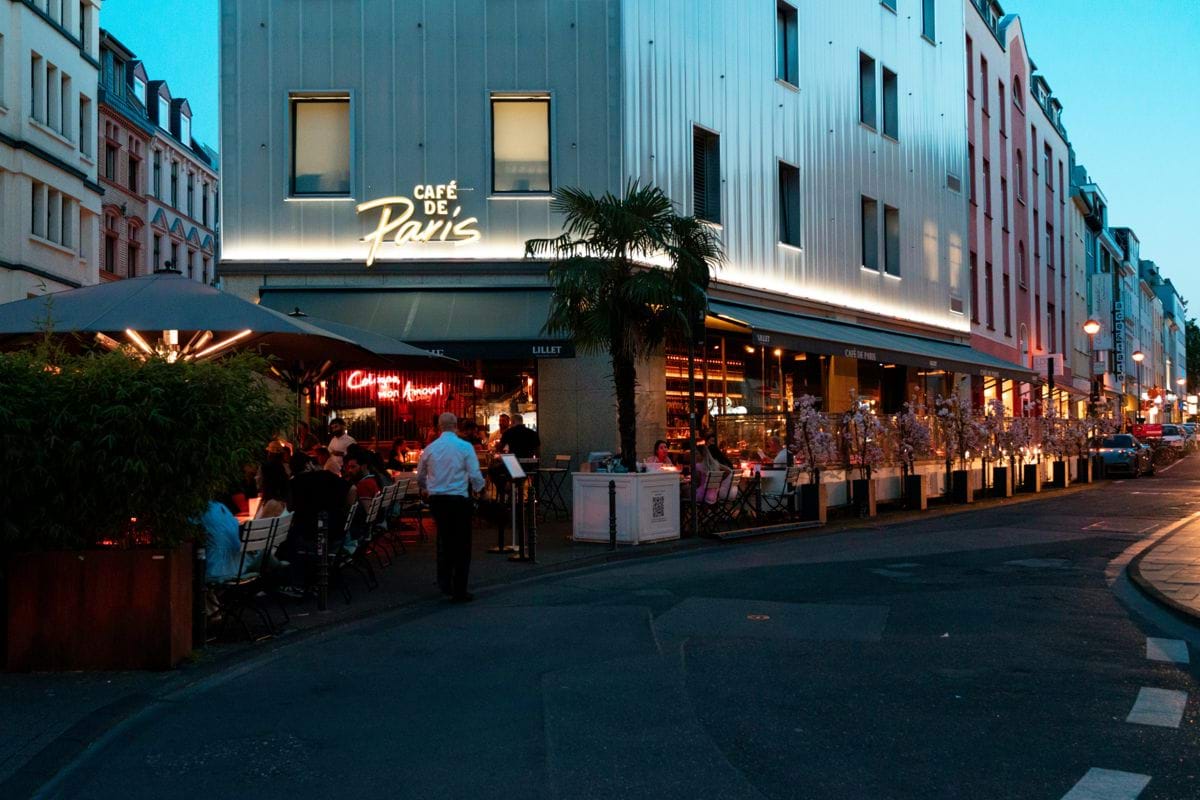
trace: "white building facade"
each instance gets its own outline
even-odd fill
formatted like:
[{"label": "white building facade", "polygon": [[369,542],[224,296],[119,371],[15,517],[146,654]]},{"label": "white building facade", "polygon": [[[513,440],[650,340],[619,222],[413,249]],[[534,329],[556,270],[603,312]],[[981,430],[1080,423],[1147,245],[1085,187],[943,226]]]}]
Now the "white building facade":
[{"label": "white building facade", "polygon": [[98,282],[98,244],[101,189],[97,182],[96,143],[100,0],[64,3],[45,0],[12,0],[0,5],[0,267],[0,303]]},{"label": "white building facade", "polygon": [[[792,3],[775,0],[459,0],[450,9],[386,0],[297,4],[279,0],[222,2],[222,277],[225,287],[273,307],[337,319],[445,352],[475,366],[478,385],[506,384],[488,365],[503,360],[537,391],[542,435],[558,453],[609,447],[615,425],[595,407],[611,407],[607,365],[541,333],[549,298],[545,263],[523,259],[525,239],[557,235],[561,224],[549,207],[553,189],[619,192],[632,180],[660,186],[683,212],[707,220],[718,230],[728,255],[712,286],[708,351],[701,378],[706,412],[768,415],[786,408],[799,393],[817,394],[828,412],[845,408],[852,389],[892,412],[907,398],[927,399],[958,389],[956,376],[1034,379],[1031,369],[971,349],[968,301],[963,18],[962,2],[914,0],[915,11],[877,0]],[[642,430],[648,438],[680,436],[678,356],[668,352],[639,372]],[[385,206],[409,225],[373,244]]]}]

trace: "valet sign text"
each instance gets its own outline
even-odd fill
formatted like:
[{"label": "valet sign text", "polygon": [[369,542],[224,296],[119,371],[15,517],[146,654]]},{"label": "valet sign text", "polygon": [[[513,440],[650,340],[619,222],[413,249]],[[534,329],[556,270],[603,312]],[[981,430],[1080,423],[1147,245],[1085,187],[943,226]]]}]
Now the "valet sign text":
[{"label": "valet sign text", "polygon": [[357,214],[378,211],[375,229],[362,239],[369,245],[366,265],[371,266],[375,261],[381,246],[389,241],[397,246],[438,242],[462,245],[481,240],[476,217],[464,217],[462,207],[458,204],[459,190],[456,180],[446,184],[425,184],[414,186],[411,197],[401,196],[386,197],[356,205]]}]

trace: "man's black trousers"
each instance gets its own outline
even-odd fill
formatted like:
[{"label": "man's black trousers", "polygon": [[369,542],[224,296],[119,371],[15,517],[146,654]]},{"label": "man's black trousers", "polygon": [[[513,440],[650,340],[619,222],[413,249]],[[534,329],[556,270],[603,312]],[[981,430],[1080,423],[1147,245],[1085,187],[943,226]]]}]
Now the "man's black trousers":
[{"label": "man's black trousers", "polygon": [[469,498],[455,495],[434,495],[429,498],[429,504],[437,529],[437,577],[439,586],[444,593],[457,597],[466,596],[471,554],[472,533],[471,528],[473,505]]}]

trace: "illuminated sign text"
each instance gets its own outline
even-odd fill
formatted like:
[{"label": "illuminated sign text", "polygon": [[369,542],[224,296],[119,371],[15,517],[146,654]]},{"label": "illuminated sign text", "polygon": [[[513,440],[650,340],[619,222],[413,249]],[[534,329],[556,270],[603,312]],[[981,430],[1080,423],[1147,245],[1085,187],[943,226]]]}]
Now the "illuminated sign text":
[{"label": "illuminated sign text", "polygon": [[[364,237],[369,246],[366,265],[371,266],[376,259],[380,246],[389,240],[397,246],[411,243],[448,242],[459,245],[481,240],[476,217],[462,217],[462,207],[457,204],[458,196],[457,181],[446,184],[414,186],[411,198],[403,196],[385,197],[360,204],[355,208],[359,214],[378,209],[379,216],[376,228]],[[415,219],[419,205],[425,220]]]}]

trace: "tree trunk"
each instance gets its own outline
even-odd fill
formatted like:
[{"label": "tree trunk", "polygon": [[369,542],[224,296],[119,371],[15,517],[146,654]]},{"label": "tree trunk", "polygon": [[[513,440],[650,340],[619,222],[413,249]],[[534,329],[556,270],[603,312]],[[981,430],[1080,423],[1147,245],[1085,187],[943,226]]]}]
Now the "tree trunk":
[{"label": "tree trunk", "polygon": [[636,468],[636,405],[635,401],[636,381],[636,370],[634,361],[621,351],[621,342],[615,342],[611,352],[614,387],[617,403],[618,428],[622,462],[632,473]]}]

